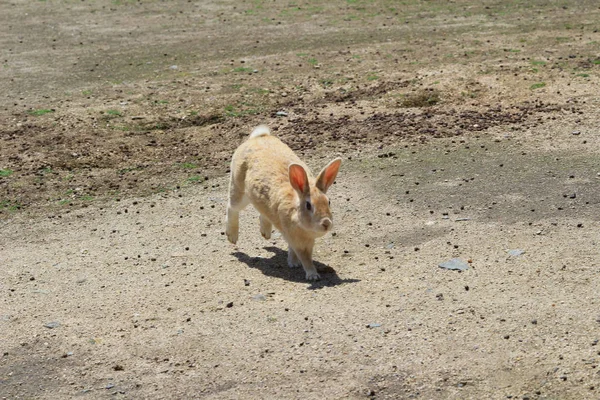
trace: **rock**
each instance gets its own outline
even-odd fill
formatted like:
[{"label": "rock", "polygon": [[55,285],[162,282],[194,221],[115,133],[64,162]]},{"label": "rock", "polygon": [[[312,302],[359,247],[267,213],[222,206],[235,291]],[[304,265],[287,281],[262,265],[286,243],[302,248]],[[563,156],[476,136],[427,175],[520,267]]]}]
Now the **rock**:
[{"label": "rock", "polygon": [[51,329],[52,329],[56,328],[60,326],[60,323],[56,321],[52,321],[54,322],[49,322],[45,324],[44,323],[44,327]]},{"label": "rock", "polygon": [[520,249],[512,249],[514,250],[509,250],[506,252],[510,255],[508,256],[516,257],[521,255],[525,253],[525,251]]},{"label": "rock", "polygon": [[266,296],[265,296],[261,294],[257,294],[251,298],[254,300],[259,301],[264,301],[266,300]]},{"label": "rock", "polygon": [[374,328],[381,327],[381,324],[379,323],[371,323],[366,326],[366,327],[370,329]]},{"label": "rock", "polygon": [[453,270],[458,270],[463,271],[468,269],[468,263],[467,263],[462,260],[458,258],[454,258],[450,260],[439,264],[439,267],[446,269]]},{"label": "rock", "polygon": [[168,68],[172,70],[177,70],[178,68],[178,66],[176,65],[172,65]]},{"label": "rock", "polygon": [[285,117],[288,116],[288,113],[284,111],[279,111],[274,114],[277,116]]},{"label": "rock", "polygon": [[574,131],[573,130],[572,135],[579,135],[582,133],[579,131]]}]

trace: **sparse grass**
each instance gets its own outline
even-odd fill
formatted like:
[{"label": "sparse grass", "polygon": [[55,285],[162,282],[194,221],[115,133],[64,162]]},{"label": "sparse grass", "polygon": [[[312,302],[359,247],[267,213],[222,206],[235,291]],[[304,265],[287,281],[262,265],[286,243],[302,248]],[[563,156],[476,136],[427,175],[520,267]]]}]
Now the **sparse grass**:
[{"label": "sparse grass", "polygon": [[122,115],[122,113],[120,111],[112,109],[110,109],[106,111],[106,113],[107,115],[117,117],[121,117]]},{"label": "sparse grass", "polygon": [[178,166],[184,169],[194,169],[198,168],[198,165],[193,163],[187,162],[183,163],[178,164]]},{"label": "sparse grass", "polygon": [[38,109],[36,110],[32,110],[28,111],[29,114],[33,116],[41,116],[47,114],[52,113],[56,110],[52,109]]},{"label": "sparse grass", "polygon": [[7,210],[12,212],[21,209],[22,205],[18,202],[13,201],[9,200],[0,200],[0,210]]},{"label": "sparse grass", "polygon": [[575,76],[579,77],[588,78],[590,75],[586,73],[580,73]]},{"label": "sparse grass", "polygon": [[196,183],[204,180],[203,179],[201,176],[197,175],[195,175],[187,178],[187,182],[194,183]]},{"label": "sparse grass", "polygon": [[531,90],[534,90],[545,87],[546,85],[546,83],[544,82],[540,82],[532,85],[530,87]]},{"label": "sparse grass", "polygon": [[13,174],[13,171],[9,169],[0,169],[0,177],[7,177]]},{"label": "sparse grass", "polygon": [[543,66],[547,64],[547,62],[545,61],[537,60],[533,60],[529,63],[531,63],[531,65],[538,66]]},{"label": "sparse grass", "polygon": [[[255,115],[259,113],[259,109],[257,108],[240,108],[230,104],[225,107],[225,115],[229,117],[240,117],[248,115]],[[252,107],[252,105],[244,104],[248,106]]]},{"label": "sparse grass", "polygon": [[314,58],[310,58],[306,61],[310,64],[313,65],[313,66],[318,64],[318,61]]},{"label": "sparse grass", "polygon": [[402,107],[410,108],[411,107],[426,107],[436,105],[440,100],[440,95],[438,91],[429,89],[431,90],[425,90],[417,93],[406,95],[401,104]]},{"label": "sparse grass", "polygon": [[375,74],[371,74],[367,76],[367,80],[370,81],[378,80],[379,78],[379,76]]},{"label": "sparse grass", "polygon": [[139,170],[143,169],[140,167],[130,167],[128,168],[124,168],[117,171],[117,172],[119,175],[123,175],[130,172]]},{"label": "sparse grass", "polygon": [[240,73],[249,73],[253,72],[253,68],[245,67],[237,67],[233,69],[233,72]]},{"label": "sparse grass", "polygon": [[267,89],[261,88],[250,88],[248,91],[252,93],[258,94],[261,95],[269,94],[271,91]]}]

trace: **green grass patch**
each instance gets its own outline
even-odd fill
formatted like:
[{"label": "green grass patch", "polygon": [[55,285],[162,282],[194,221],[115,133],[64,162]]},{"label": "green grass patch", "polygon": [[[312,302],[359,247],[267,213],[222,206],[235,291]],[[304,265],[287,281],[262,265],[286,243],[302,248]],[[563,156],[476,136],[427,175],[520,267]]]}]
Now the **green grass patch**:
[{"label": "green grass patch", "polygon": [[196,183],[204,180],[203,177],[196,175],[187,178],[187,182],[194,183]]},{"label": "green grass patch", "polygon": [[13,171],[9,169],[0,169],[0,177],[7,177],[13,174]]},{"label": "green grass patch", "polygon": [[596,65],[600,65],[600,59],[594,59],[596,60],[592,60],[592,64]]},{"label": "green grass patch", "polygon": [[543,66],[547,64],[547,62],[545,61],[537,60],[533,60],[529,63],[531,63],[531,65],[538,66]]},{"label": "green grass patch", "polygon": [[0,203],[0,209],[3,210],[7,210],[13,212],[18,210],[22,207],[20,203],[11,201],[12,200],[1,200]]},{"label": "green grass patch", "polygon": [[249,73],[253,72],[253,68],[245,67],[237,67],[233,69],[233,72],[240,73]]},{"label": "green grass patch", "polygon": [[33,116],[40,116],[51,113],[55,112],[55,110],[53,109],[39,109],[35,110],[32,110],[28,111],[29,114]]},{"label": "green grass patch", "polygon": [[182,163],[178,164],[179,166],[180,167],[184,169],[195,169],[199,167],[196,164],[187,162],[186,163]]},{"label": "green grass patch", "polygon": [[310,58],[306,61],[310,64],[313,65],[313,66],[318,64],[318,61],[314,58]]},{"label": "green grass patch", "polygon": [[531,90],[534,90],[545,87],[546,85],[546,83],[544,82],[540,82],[532,85],[530,87]]},{"label": "green grass patch", "polygon": [[122,114],[121,112],[117,110],[110,109],[106,111],[106,115],[118,117],[122,116]]},{"label": "green grass patch", "polygon": [[579,77],[588,78],[590,75],[586,73],[580,73],[575,76]]},{"label": "green grass patch", "polygon": [[372,74],[367,76],[367,80],[370,81],[378,80],[379,78],[376,74]]},{"label": "green grass patch", "polygon": [[248,115],[255,115],[259,113],[259,109],[255,108],[239,108],[233,105],[228,105],[224,108],[225,114],[226,116],[231,117],[240,117]]}]

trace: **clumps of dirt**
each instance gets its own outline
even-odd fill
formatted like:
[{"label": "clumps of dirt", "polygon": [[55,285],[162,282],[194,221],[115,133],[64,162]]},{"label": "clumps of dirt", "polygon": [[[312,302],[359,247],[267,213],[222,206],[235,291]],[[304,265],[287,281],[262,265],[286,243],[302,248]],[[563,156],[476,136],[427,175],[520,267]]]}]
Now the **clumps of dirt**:
[{"label": "clumps of dirt", "polygon": [[407,94],[400,103],[401,107],[409,108],[414,107],[428,107],[436,105],[440,102],[440,93],[438,90],[429,88],[420,91],[416,93]]},{"label": "clumps of dirt", "polygon": [[327,102],[354,102],[360,100],[370,100],[392,92],[394,92],[407,87],[411,85],[411,81],[407,80],[400,80],[396,81],[384,81],[378,84],[366,87],[350,90],[341,87],[339,90],[326,93],[324,100]]},{"label": "clumps of dirt", "polygon": [[549,113],[560,110],[562,106],[539,103],[527,103],[514,107],[504,108],[500,105],[492,107],[462,110],[434,107],[401,110],[394,112],[377,112],[363,119],[354,118],[348,115],[326,119],[305,117],[301,116],[295,119],[278,135],[295,150],[300,151],[319,147],[325,143],[336,142],[337,151],[355,150],[366,143],[377,143],[381,145],[390,145],[402,138],[416,138],[423,140],[461,135],[473,132],[481,132],[496,126],[518,126],[522,129],[529,126],[534,126],[540,123],[540,113]]}]

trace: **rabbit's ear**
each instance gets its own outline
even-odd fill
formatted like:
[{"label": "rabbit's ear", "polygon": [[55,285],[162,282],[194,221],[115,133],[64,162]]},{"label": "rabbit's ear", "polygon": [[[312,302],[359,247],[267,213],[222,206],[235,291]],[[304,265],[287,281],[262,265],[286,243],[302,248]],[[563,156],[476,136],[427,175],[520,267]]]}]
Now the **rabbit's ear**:
[{"label": "rabbit's ear", "polygon": [[289,167],[289,176],[290,182],[293,188],[298,192],[305,195],[309,194],[310,190],[307,174],[305,170],[301,165],[292,163]]},{"label": "rabbit's ear", "polygon": [[326,193],[328,189],[333,183],[335,180],[341,165],[341,158],[337,158],[329,163],[318,175],[316,183],[316,187],[324,193]]}]

